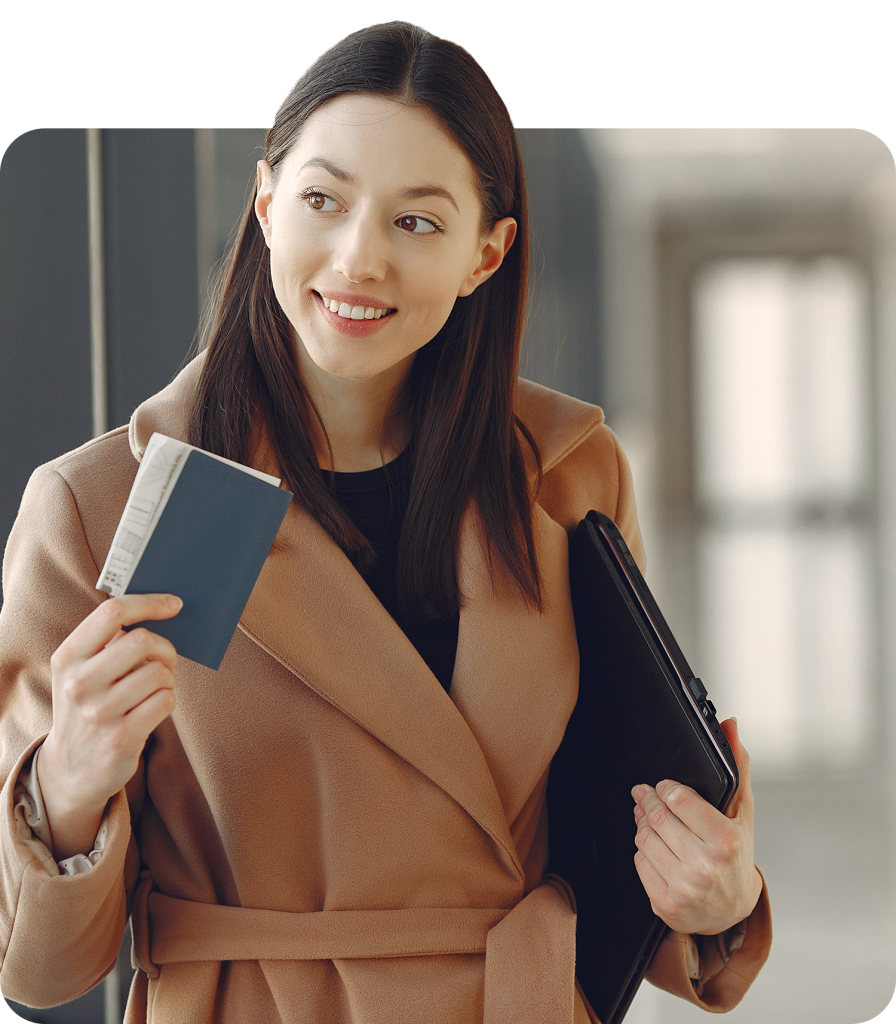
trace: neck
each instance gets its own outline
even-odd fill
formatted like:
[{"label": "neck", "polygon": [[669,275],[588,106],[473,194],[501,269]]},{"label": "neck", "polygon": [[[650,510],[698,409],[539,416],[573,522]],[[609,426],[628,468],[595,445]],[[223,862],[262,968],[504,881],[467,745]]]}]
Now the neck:
[{"label": "neck", "polygon": [[344,378],[321,369],[309,356],[299,340],[297,347],[303,380],[319,411],[332,451],[332,466],[326,442],[322,435],[314,439],[320,468],[332,469],[338,472],[360,472],[378,467],[395,458],[403,449],[408,440],[405,425],[401,418],[393,415],[395,400],[406,380],[412,366],[414,355],[372,378],[360,380]]}]

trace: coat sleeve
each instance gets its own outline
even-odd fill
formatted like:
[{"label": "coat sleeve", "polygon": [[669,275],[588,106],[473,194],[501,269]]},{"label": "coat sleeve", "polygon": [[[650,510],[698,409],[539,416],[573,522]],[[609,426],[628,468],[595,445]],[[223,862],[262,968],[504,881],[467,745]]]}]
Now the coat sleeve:
[{"label": "coat sleeve", "polygon": [[[712,942],[716,937],[691,936],[671,931],[663,941],[648,970],[647,977],[654,985],[712,1012],[727,1012],[739,1003],[769,956],[772,937],[771,915],[767,889],[763,877],[763,888],[757,904],[750,916],[739,927],[741,934],[736,945],[722,952],[716,952],[720,943]],[[696,970],[692,969],[690,962],[695,955],[698,949]]]},{"label": "coat sleeve", "polygon": [[15,784],[52,725],[50,658],[57,646],[104,598],[93,588],[99,572],[88,546],[74,497],[64,479],[49,465],[34,472],[9,539],[3,565],[4,602],[0,614],[0,782],[2,786],[2,819],[0,827],[0,983],[3,995],[27,1005],[46,1007],[76,998],[98,983],[114,966],[125,926],[128,890],[136,885],[140,862],[131,828],[131,809],[137,812],[142,803],[142,766],[129,785],[109,801],[106,850],[91,871],[68,876],[48,871],[41,847],[16,804]]}]

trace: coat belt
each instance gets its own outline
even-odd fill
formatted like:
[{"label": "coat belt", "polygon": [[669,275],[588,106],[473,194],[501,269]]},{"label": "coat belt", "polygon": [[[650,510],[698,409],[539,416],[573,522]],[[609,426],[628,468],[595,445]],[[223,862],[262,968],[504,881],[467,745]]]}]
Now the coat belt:
[{"label": "coat belt", "polygon": [[151,978],[159,977],[159,967],[171,963],[218,960],[331,960],[485,953],[485,1021],[489,1024],[536,1021],[564,1024],[573,1020],[575,945],[575,901],[564,881],[551,875],[513,908],[421,908],[303,912],[284,912],[201,903],[174,898],[153,890],[153,879],[145,872],[134,898],[132,920],[135,965]]}]

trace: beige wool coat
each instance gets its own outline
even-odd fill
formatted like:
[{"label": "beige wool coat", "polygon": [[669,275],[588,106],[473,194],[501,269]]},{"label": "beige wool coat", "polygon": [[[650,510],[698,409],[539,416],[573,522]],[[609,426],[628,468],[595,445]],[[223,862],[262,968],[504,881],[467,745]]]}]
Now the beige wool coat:
[{"label": "beige wool coat", "polygon": [[[561,879],[543,879],[547,853],[546,777],[577,695],[578,655],[567,578],[567,532],[593,507],[615,518],[637,558],[643,558],[627,464],[599,409],[521,380],[516,409],[539,443],[546,474],[533,517],[547,602],[543,616],[528,611],[498,566],[490,572],[473,511],[463,521],[459,571],[464,597],[450,697],[335,543],[293,502],[219,671],[179,659],[176,710],[149,738],[135,778],[109,802],[106,845],[90,872],[63,876],[15,810],[14,785],[51,725],[50,654],[103,597],[94,587],[146,443],[155,430],[183,439],[201,356],[166,389],[138,409],[130,422],[35,471],[6,551],[0,634],[0,749],[3,813],[0,825],[0,985],[5,996],[38,1007],[77,998],[111,971],[128,914],[133,926],[136,973],[127,1010],[127,1024],[569,1024],[593,1020],[574,986],[574,898]],[[652,981],[710,1010],[727,1010],[739,1000],[767,956],[771,932],[765,893],[747,924],[746,943],[711,982],[694,987],[687,972],[688,937],[670,934],[653,964]]]}]

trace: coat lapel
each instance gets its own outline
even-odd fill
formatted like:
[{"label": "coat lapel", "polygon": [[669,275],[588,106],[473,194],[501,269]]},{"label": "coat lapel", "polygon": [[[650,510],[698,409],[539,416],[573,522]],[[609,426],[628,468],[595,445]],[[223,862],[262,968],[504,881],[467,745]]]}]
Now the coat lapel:
[{"label": "coat lapel", "polygon": [[[533,531],[541,577],[544,611],[541,615],[528,609],[499,560],[488,561],[477,516],[469,511],[463,523],[459,556],[459,581],[466,600],[462,610],[452,696],[482,750],[511,827],[545,773],[560,742],[577,697],[579,661],[568,575],[568,538],[565,530],[536,503],[533,507]],[[545,473],[557,464],[604,420],[601,409],[520,378],[514,408],[537,441]],[[522,445],[525,456],[531,454],[527,445]],[[530,458],[528,471],[535,472]]]},{"label": "coat lapel", "polygon": [[510,576],[496,558],[489,566],[476,515],[466,515],[460,553],[460,583],[467,602],[462,610],[452,696],[482,750],[502,802],[506,819],[511,826],[543,776],[560,742],[577,697],[579,660],[568,582],[568,544],[566,532],[535,505],[532,525],[538,552],[545,609],[543,615],[527,608]]},{"label": "coat lapel", "polygon": [[461,713],[404,634],[365,583],[345,555],[314,520],[294,504],[290,508],[239,624],[242,630],[316,692],[441,787],[474,818],[506,854],[513,867],[522,874],[501,801],[483,753]]}]

